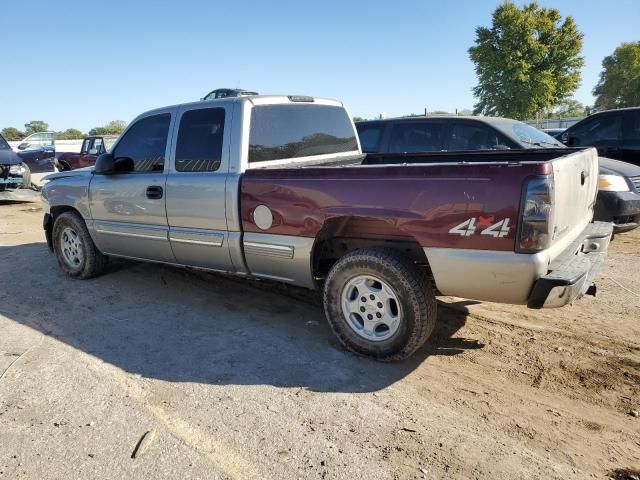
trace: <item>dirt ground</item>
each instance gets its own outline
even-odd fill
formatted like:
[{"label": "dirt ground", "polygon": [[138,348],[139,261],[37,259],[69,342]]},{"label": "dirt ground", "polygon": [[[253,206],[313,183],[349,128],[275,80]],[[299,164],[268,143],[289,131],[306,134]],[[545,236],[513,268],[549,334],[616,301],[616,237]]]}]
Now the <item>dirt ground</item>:
[{"label": "dirt ground", "polygon": [[[151,264],[112,262],[108,274],[90,281],[75,281],[64,277],[44,242],[40,204],[0,204],[0,479],[194,478],[275,479],[315,478],[338,479],[474,478],[483,479],[577,479],[614,477],[617,469],[640,469],[640,418],[632,414],[640,410],[640,231],[617,236],[598,283],[598,295],[559,310],[534,311],[521,307],[440,298],[437,332],[411,361],[385,365],[346,353],[335,341],[325,321],[317,297],[307,292]],[[153,430],[155,437],[135,459],[131,456],[143,433]]]}]

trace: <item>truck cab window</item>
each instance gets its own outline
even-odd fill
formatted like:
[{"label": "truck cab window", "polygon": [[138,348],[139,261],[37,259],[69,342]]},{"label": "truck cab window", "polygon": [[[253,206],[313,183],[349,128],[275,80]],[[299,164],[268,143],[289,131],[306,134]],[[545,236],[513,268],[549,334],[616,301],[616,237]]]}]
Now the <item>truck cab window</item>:
[{"label": "truck cab window", "polygon": [[93,144],[91,148],[91,152],[90,153],[96,154],[100,154],[104,152],[103,147],[103,139],[101,138],[95,138]]},{"label": "truck cab window", "polygon": [[249,163],[349,152],[359,153],[354,128],[345,110],[341,107],[324,105],[279,104],[277,105],[257,106],[253,108],[251,119],[249,146]]},{"label": "truck cab window", "polygon": [[167,138],[171,116],[167,113],[148,117],[142,119],[137,122],[128,129],[114,150],[113,155],[116,160],[120,158],[129,158],[133,160],[135,172],[147,173],[163,171],[164,165]]},{"label": "truck cab window", "polygon": [[81,154],[88,154],[90,148],[91,140],[90,138],[86,138],[88,139],[84,139],[81,149]]},{"label": "truck cab window", "polygon": [[221,164],[225,114],[224,108],[208,108],[206,109],[198,109],[186,112],[182,116],[177,140],[175,164],[176,172],[209,172],[218,170]]}]

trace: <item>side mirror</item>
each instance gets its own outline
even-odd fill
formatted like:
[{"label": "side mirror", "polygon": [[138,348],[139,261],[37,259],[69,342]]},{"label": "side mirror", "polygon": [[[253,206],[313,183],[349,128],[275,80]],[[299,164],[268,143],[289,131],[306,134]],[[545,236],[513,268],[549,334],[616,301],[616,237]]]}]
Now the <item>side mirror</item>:
[{"label": "side mirror", "polygon": [[559,139],[562,143],[567,144],[569,139],[569,135],[567,132],[563,132],[565,133],[562,133]]},{"label": "side mirror", "polygon": [[106,153],[97,157],[94,170],[95,174],[103,175],[107,175],[115,173],[115,160],[111,154]]},{"label": "side mirror", "polygon": [[30,145],[29,143],[25,142],[17,146],[18,150],[23,150],[27,149]]}]

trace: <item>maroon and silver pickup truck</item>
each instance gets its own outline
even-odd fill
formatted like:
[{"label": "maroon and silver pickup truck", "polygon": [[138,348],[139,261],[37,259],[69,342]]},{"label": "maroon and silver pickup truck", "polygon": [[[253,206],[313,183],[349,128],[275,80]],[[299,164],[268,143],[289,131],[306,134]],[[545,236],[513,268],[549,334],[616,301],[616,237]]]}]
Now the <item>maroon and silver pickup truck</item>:
[{"label": "maroon and silver pickup truck", "polygon": [[94,167],[53,174],[41,192],[47,205],[44,222],[47,240],[63,271],[73,278],[89,278],[102,272],[111,256],[208,269],[253,278],[269,279],[323,291],[326,319],[342,343],[350,350],[384,360],[407,358],[427,340],[436,324],[436,294],[524,305],[534,308],[560,307],[593,290],[593,280],[606,255],[611,233],[611,224],[592,223],[599,162],[594,148],[449,153],[362,155],[352,120],[340,102],[309,97],[288,96],[248,96],[178,105],[150,111],[134,120],[108,154],[100,155]]},{"label": "maroon and silver pickup truck", "polygon": [[81,147],[80,152],[65,152],[56,157],[54,162],[59,171],[64,171],[93,166],[98,156],[108,151],[115,142],[118,137],[115,135],[105,135],[101,136],[89,136],[84,138]]}]

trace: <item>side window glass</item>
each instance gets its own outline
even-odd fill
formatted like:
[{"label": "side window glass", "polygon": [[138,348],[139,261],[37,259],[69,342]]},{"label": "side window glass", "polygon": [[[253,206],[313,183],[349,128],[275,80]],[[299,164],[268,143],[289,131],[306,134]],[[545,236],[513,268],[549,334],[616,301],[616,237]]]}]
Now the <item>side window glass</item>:
[{"label": "side window glass", "polygon": [[371,126],[365,127],[358,129],[356,124],[358,132],[362,150],[364,152],[369,152],[373,153],[378,151],[379,140],[382,128],[381,126]]},{"label": "side window glass", "polygon": [[207,109],[199,109],[186,112],[182,115],[177,140],[175,162],[176,172],[209,172],[218,170],[221,164],[225,114],[224,108],[209,108]]},{"label": "side window glass", "polygon": [[572,146],[588,146],[597,144],[598,142],[609,141],[614,141],[620,138],[622,122],[622,115],[604,115],[593,119],[571,132],[570,137],[573,139]]},{"label": "side window glass", "polygon": [[389,145],[389,150],[391,153],[414,152],[440,151],[443,147],[443,137],[444,127],[443,123],[408,121],[394,125],[391,134]]},{"label": "side window glass", "polygon": [[486,150],[495,149],[497,145],[503,143],[497,133],[485,127],[473,125],[457,124],[452,128],[449,150],[455,151],[474,150]]},{"label": "side window glass", "polygon": [[628,122],[629,122],[629,126],[624,140],[628,142],[632,142],[635,144],[640,142],[640,110],[636,110],[629,113]]},{"label": "side window glass", "polygon": [[94,141],[93,145],[90,152],[92,154],[99,154],[103,153],[103,139],[101,138],[95,138]]},{"label": "side window glass", "polygon": [[85,139],[82,144],[81,150],[81,154],[87,154],[89,151],[90,147],[91,139]]},{"label": "side window glass", "polygon": [[161,171],[164,169],[165,154],[170,121],[171,116],[167,113],[144,118],[140,120],[130,127],[124,135],[114,150],[113,155],[116,160],[123,158],[130,158],[133,162],[135,172],[147,173]]}]

